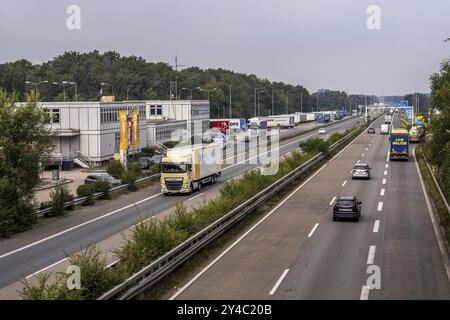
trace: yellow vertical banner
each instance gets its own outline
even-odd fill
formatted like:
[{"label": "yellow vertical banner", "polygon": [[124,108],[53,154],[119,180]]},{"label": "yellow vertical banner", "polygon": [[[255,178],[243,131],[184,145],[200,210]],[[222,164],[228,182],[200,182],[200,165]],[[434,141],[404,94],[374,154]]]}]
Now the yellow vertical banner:
[{"label": "yellow vertical banner", "polygon": [[139,149],[139,111],[136,110],[132,112],[133,133],[133,146],[135,150]]},{"label": "yellow vertical banner", "polygon": [[119,111],[120,127],[120,150],[128,150],[128,135],[127,124],[128,126],[127,117],[127,111]]}]

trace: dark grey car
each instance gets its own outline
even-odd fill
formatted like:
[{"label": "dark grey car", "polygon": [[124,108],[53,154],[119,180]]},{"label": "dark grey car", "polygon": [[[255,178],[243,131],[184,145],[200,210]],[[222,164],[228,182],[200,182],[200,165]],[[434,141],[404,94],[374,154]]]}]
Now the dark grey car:
[{"label": "dark grey car", "polygon": [[121,184],[121,180],[117,179],[106,173],[102,174],[92,175],[88,175],[85,180],[85,184],[94,183],[100,181],[106,181],[110,183],[112,187],[113,186],[116,186]]},{"label": "dark grey car", "polygon": [[357,197],[351,196],[339,196],[337,199],[335,204],[333,208],[333,221],[336,221],[340,219],[351,219],[358,222],[361,215],[361,206],[362,202],[358,201]]}]

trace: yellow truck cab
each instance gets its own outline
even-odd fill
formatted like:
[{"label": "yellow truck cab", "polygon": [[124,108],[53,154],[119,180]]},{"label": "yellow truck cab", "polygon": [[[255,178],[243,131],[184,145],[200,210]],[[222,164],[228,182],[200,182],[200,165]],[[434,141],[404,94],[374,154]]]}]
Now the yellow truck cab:
[{"label": "yellow truck cab", "polygon": [[214,143],[209,144],[204,144],[176,147],[172,149],[168,149],[167,154],[161,161],[161,175],[160,180],[161,188],[161,192],[165,195],[177,193],[185,193],[189,194],[196,190],[200,190],[204,184],[211,183],[213,185],[221,174],[223,154],[220,144]]}]

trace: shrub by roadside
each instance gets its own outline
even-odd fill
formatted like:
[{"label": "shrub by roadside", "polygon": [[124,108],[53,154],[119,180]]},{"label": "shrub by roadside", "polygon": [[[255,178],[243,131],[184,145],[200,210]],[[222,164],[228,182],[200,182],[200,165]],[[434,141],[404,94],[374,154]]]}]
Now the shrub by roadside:
[{"label": "shrub by roadside", "polygon": [[95,188],[94,184],[83,184],[85,185],[80,185],[77,189],[77,193],[78,197],[84,197],[88,198],[82,204],[86,206],[95,204],[94,203],[94,201],[93,196],[95,192]]},{"label": "shrub by roadside", "polygon": [[121,179],[124,172],[125,172],[125,168],[120,161],[114,160],[107,165],[107,173],[114,177],[116,179]]},{"label": "shrub by roadside", "polygon": [[53,209],[49,214],[48,212],[48,216],[60,216],[64,215],[65,211],[64,204],[69,201],[73,200],[73,196],[70,193],[68,188],[66,184],[58,184],[54,189],[50,191],[50,205]]}]

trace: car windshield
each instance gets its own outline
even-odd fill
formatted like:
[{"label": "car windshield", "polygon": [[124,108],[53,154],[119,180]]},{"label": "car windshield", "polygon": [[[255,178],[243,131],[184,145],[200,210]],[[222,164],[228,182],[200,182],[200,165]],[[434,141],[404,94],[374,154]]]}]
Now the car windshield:
[{"label": "car windshield", "polygon": [[354,205],[354,201],[352,200],[338,200],[336,204],[339,206],[352,206]]},{"label": "car windshield", "polygon": [[355,164],[354,169],[362,169],[360,170],[364,169],[368,169],[368,165],[356,165]]},{"label": "car windshield", "polygon": [[189,164],[185,164],[167,163],[163,163],[161,167],[161,172],[164,173],[184,173],[188,171],[190,171],[190,166]]}]

